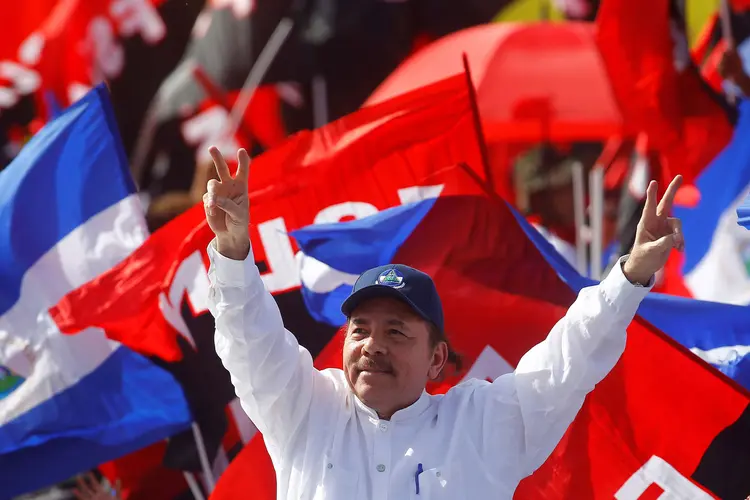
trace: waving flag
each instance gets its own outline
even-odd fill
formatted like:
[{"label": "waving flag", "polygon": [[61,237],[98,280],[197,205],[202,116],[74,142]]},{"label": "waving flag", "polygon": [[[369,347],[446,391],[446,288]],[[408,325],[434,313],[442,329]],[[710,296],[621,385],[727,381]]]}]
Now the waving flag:
[{"label": "waving flag", "polygon": [[598,42],[614,93],[627,122],[648,135],[650,146],[661,154],[665,160],[663,174],[666,186],[673,175],[682,174],[687,182],[692,182],[701,171],[724,147],[731,137],[733,114],[727,103],[706,84],[690,57],[685,29],[685,0],[602,0],[597,14]]},{"label": "waving flag", "polygon": [[[337,270],[320,261],[301,252],[298,256],[302,286],[302,293],[309,311],[315,319],[336,326],[344,325],[345,319],[340,310],[341,303],[348,297],[359,274],[365,270],[391,262],[399,247],[433,207],[439,192],[427,193],[426,199],[392,208],[366,218],[353,221],[344,225],[335,223],[310,226],[290,233],[308,253],[326,255],[326,262],[337,262]],[[342,230],[346,231],[346,238],[336,238],[335,234]]]},{"label": "waving flag", "polygon": [[[697,300],[655,293],[650,293],[639,307],[639,314],[649,322],[689,349],[699,357],[750,391],[750,357],[746,357],[750,350],[750,308],[723,303]],[[514,212],[517,221],[526,234],[564,282],[577,292],[583,287],[594,285],[595,281],[581,276],[572,267],[541,234],[536,231],[520,214]]]},{"label": "waving flag", "polygon": [[675,216],[681,218],[686,241],[685,260],[683,270],[686,285],[694,297],[699,299],[746,305],[750,304],[750,233],[737,225],[737,208],[750,190],[750,143],[746,140],[750,133],[750,102],[744,101],[740,103],[740,115],[732,140],[726,147],[697,178],[696,185],[701,195],[698,204],[693,207],[675,207]]},{"label": "waving flag", "polygon": [[[443,188],[442,174],[445,169],[459,163],[480,164],[480,154],[471,115],[467,84],[462,74],[380,104],[360,110],[319,130],[300,133],[281,146],[255,159],[251,182],[251,233],[255,257],[264,269],[263,280],[275,295],[300,288],[292,243],[287,232],[315,222],[319,223],[366,216],[385,208],[425,198],[429,193]],[[158,231],[128,260],[63,298],[52,310],[52,315],[65,332],[73,333],[89,326],[103,326],[116,340],[164,338],[174,351],[179,333],[190,342],[189,333],[177,316],[186,285],[198,291],[187,295],[195,315],[206,313],[205,249],[213,236],[205,221],[203,207],[200,203]],[[118,294],[110,293],[119,282]]]},{"label": "waving flag", "polygon": [[[579,289],[592,283],[576,274],[570,266],[531,226],[501,202],[473,196],[440,196],[428,203],[416,203],[353,222],[308,226],[293,233],[304,253],[321,276],[325,266],[334,269],[328,273],[347,279],[375,264],[404,263],[421,269],[432,275],[443,299],[446,326],[454,346],[473,366],[430,391],[444,391],[463,377],[494,378],[512,370],[522,355],[544,337],[569,306]],[[710,498],[705,489],[722,498],[735,498],[750,491],[748,480],[737,480],[738,473],[750,460],[748,435],[733,444],[725,438],[728,433],[736,437],[749,429],[748,396],[660,331],[638,318],[630,325],[627,350],[611,374],[595,389],[554,453],[537,472],[520,484],[515,499],[610,498],[637,499],[652,486],[681,497]],[[732,312],[738,328],[750,319],[750,313],[741,308],[718,304],[718,311],[705,304],[698,314],[672,320],[673,328],[691,328],[690,321],[706,314],[716,322],[719,312]],[[670,303],[661,297],[648,297],[640,312],[647,318],[656,310],[664,311],[655,318],[667,326],[677,309],[664,310]],[[366,240],[368,227],[372,251],[367,258],[357,252],[361,241]],[[317,363],[340,365],[340,351]],[[399,234],[407,212],[412,212],[407,236]],[[712,327],[710,319],[696,325],[697,329]],[[341,324],[341,318],[332,318],[332,324]]]},{"label": "waving flag", "polygon": [[120,262],[143,243],[147,233],[140,203],[129,173],[105,87],[99,86],[41,130],[0,176],[0,347],[0,498],[8,498],[58,482],[106,461],[165,438],[190,425],[190,415],[180,387],[170,375],[133,351],[107,339],[102,329],[88,328],[75,335],[64,335],[46,311],[68,293]]},{"label": "waving flag", "polygon": [[741,204],[738,206],[737,210],[738,224],[746,229],[750,229],[750,198],[745,197]]},{"label": "waving flag", "polygon": [[[14,21],[7,24],[0,36],[0,87],[3,97],[0,101],[0,113],[10,110],[26,97],[38,93],[36,102],[40,119],[47,116],[43,111],[42,94],[51,90],[60,102],[71,103],[81,97],[92,86],[105,81],[111,82],[121,76],[125,67],[125,59],[135,40],[152,48],[160,43],[166,36],[167,27],[158,9],[163,0],[102,0],[91,2],[80,0],[31,0],[23,2],[4,2],[3,15]],[[140,82],[148,82],[152,75],[145,75],[140,71]],[[195,10],[181,2],[181,10]],[[131,90],[131,96],[138,93]]]},{"label": "waving flag", "polygon": [[[445,210],[440,205],[455,203],[450,198],[438,200],[439,192],[424,200],[389,209],[369,217],[345,223],[311,225],[291,233],[302,248],[298,260],[301,265],[302,294],[313,317],[334,326],[341,326],[346,321],[340,310],[340,305],[349,294],[358,275],[366,269],[391,263],[414,230],[427,219],[444,217]],[[640,310],[642,316],[703,359],[750,390],[750,357],[744,358],[750,351],[750,308],[652,293],[645,298]],[[514,212],[518,224],[562,279],[577,294],[583,287],[595,284],[593,280],[580,276],[571,265],[550,243],[543,235],[522,217]],[[467,194],[471,190],[463,187],[460,191]]]},{"label": "waving flag", "polygon": [[[287,232],[312,223],[362,217],[390,207],[422,199],[445,188],[444,170],[460,162],[481,165],[465,75],[460,75],[360,111],[317,130],[304,132],[254,160],[251,181],[251,236],[266,287],[274,294],[290,331],[301,332],[300,343],[317,354],[336,330],[313,320],[307,313],[299,291],[300,281],[295,259],[296,249]],[[72,334],[93,327],[103,328],[110,337],[154,355],[154,344],[164,348],[161,355],[182,383],[194,414],[204,433],[215,429],[201,424],[201,413],[224,412],[227,393],[234,397],[234,390],[213,346],[213,320],[207,309],[208,282],[205,250],[213,235],[206,224],[202,205],[197,205],[159,230],[119,265],[64,296],[50,312],[62,331]],[[185,456],[198,456],[190,435],[191,446],[180,447]],[[222,438],[205,440],[209,456]],[[171,439],[169,449],[179,439]]]}]

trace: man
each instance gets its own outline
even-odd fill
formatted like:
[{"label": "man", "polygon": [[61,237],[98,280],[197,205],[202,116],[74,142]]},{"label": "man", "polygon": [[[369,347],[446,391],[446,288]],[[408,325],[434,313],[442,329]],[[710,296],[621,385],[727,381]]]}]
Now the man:
[{"label": "man", "polygon": [[599,286],[586,288],[544,341],[530,350],[520,361],[515,371],[492,382],[475,380],[458,385],[444,395],[434,396],[425,393],[427,380],[438,378],[449,357],[440,300],[430,277],[406,266],[391,265],[364,272],[341,308],[348,318],[342,370],[315,371],[311,356],[285,328],[277,306],[264,287],[251,250],[248,229],[248,155],[243,149],[238,152],[239,169],[234,179],[217,148],[210,149],[220,178],[209,182],[204,201],[207,220],[216,237],[209,246],[210,309],[216,320],[216,350],[230,373],[244,410],[262,432],[277,473],[278,499],[510,499],[519,482],[544,463],[580,409],[587,394],[611,370],[624,350],[627,327],[672,248],[682,249],[683,239],[679,221],[668,216],[681,177],[675,178],[657,207],[655,181],[648,188],[647,201],[632,251]]}]

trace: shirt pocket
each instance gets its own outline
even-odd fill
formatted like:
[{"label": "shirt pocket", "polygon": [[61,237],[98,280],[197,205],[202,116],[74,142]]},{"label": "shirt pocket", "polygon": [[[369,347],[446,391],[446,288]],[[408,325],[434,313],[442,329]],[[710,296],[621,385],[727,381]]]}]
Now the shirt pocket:
[{"label": "shirt pocket", "polygon": [[347,467],[340,461],[332,461],[327,455],[322,462],[323,469],[320,483],[316,487],[313,500],[351,500],[358,497],[359,477],[356,471]]},{"label": "shirt pocket", "polygon": [[466,497],[466,492],[463,490],[460,469],[452,464],[445,464],[440,466],[424,470],[418,477],[419,485],[419,492],[416,491],[416,482],[412,487],[412,500],[454,500]]}]

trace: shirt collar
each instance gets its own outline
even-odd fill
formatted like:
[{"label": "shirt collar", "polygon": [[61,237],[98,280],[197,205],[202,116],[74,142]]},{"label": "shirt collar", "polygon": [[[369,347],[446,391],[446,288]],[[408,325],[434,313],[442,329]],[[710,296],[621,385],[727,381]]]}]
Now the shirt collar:
[{"label": "shirt collar", "polygon": [[[402,421],[417,417],[426,411],[431,406],[431,397],[424,389],[419,398],[409,406],[394,413],[390,420],[391,421]],[[352,392],[358,412],[359,411],[366,414],[371,419],[380,420],[376,411],[367,406],[358,398],[356,394]]]}]

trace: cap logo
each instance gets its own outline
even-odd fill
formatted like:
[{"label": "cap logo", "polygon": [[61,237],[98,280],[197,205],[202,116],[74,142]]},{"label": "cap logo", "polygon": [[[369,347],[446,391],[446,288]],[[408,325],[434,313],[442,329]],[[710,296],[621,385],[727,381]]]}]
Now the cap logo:
[{"label": "cap logo", "polygon": [[405,286],[404,277],[395,269],[390,269],[380,274],[375,284],[377,284],[394,288],[399,289]]}]

